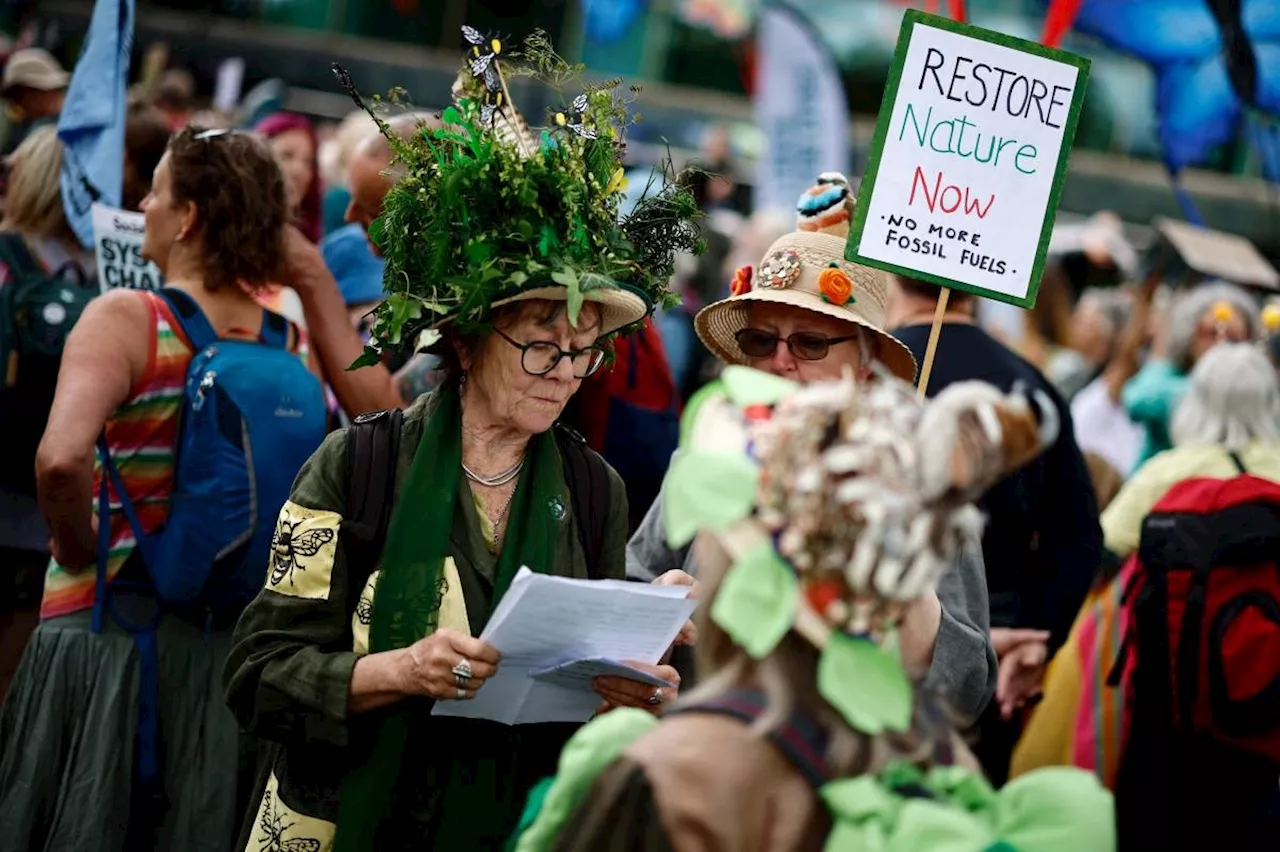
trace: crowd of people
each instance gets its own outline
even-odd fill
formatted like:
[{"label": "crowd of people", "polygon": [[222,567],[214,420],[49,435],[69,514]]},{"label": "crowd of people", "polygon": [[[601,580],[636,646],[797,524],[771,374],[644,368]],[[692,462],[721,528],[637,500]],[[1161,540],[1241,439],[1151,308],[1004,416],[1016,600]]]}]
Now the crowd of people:
[{"label": "crowd of people", "polygon": [[[661,169],[638,181],[624,160],[625,106],[610,88],[589,88],[536,130],[511,105],[499,54],[474,46],[445,112],[420,114],[368,103],[335,127],[276,111],[239,127],[198,110],[182,71],[132,93],[124,132],[123,203],[145,214],[144,256],[164,275],[163,290],[100,289],[93,254],[76,239],[62,206],[57,118],[70,75],[36,48],[10,56],[0,94],[11,105],[0,238],[0,438],[0,850],[737,849],[934,849],[1095,850],[1272,848],[1280,814],[1280,311],[1232,282],[1171,280],[1162,254],[1141,270],[1106,215],[1081,250],[1050,259],[1035,309],[1011,312],[956,290],[939,319],[937,286],[845,260],[856,192],[841,173],[819,174],[791,217],[745,211],[730,177]],[[661,661],[630,663],[650,680],[598,677],[592,722],[520,726],[431,714],[433,703],[472,700],[503,664],[480,635],[520,566],[556,576],[684,586],[699,608]],[[934,323],[942,323],[925,401],[913,391]],[[723,137],[711,135],[707,165],[732,173]]]}]

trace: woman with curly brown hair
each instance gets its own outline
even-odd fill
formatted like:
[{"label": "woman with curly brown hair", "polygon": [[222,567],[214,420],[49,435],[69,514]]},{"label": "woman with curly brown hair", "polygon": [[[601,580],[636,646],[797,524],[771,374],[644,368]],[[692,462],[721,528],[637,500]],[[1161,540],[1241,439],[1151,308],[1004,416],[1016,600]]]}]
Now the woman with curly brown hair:
[{"label": "woman with curly brown hair", "polygon": [[[36,458],[39,500],[53,537],[41,615],[0,718],[0,833],[8,850],[227,850],[234,836],[238,750],[237,724],[221,700],[220,676],[234,621],[159,610],[153,597],[118,593],[120,579],[145,576],[146,569],[116,489],[110,489],[109,529],[99,531],[94,502],[100,482],[94,444],[103,438],[141,527],[149,536],[167,520],[174,483],[175,447],[188,365],[194,353],[174,305],[196,306],[219,338],[256,340],[275,319],[255,304],[251,292],[271,280],[283,261],[283,236],[287,213],[283,176],[267,144],[248,133],[187,129],[174,136],[155,171],[151,193],[141,203],[147,220],[143,254],[158,265],[170,289],[165,294],[115,289],[92,302],[68,339],[49,422]],[[140,783],[134,744],[144,726],[139,711],[146,669],[125,624],[154,620],[156,657],[159,775],[153,783]],[[112,616],[93,626],[99,573],[112,588]],[[105,569],[92,570],[105,550]]]}]

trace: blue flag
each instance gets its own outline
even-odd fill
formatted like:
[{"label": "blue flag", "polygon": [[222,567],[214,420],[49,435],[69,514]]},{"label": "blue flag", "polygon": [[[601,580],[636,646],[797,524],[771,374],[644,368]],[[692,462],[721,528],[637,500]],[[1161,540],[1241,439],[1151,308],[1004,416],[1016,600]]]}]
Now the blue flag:
[{"label": "blue flag", "polygon": [[58,124],[58,135],[64,145],[64,160],[61,182],[62,197],[67,218],[79,239],[87,248],[93,245],[91,206],[95,201],[118,208],[122,202],[126,100],[134,21],[134,0],[96,0],[85,46],[75,67],[65,103]]}]

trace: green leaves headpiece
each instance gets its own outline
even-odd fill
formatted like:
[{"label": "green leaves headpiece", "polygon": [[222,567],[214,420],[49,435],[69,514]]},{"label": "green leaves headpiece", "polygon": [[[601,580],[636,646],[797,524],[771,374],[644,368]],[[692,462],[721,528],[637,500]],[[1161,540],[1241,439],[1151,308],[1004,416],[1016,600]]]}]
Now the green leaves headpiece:
[{"label": "green leaves headpiece", "polygon": [[[545,130],[533,131],[512,105],[505,78],[509,73],[534,76],[564,90],[581,72],[558,57],[538,32],[517,51],[508,51],[502,42],[465,27],[466,59],[454,88],[455,104],[441,113],[442,127],[423,125],[407,140],[390,131],[379,110],[361,96],[344,70],[334,66],[345,90],[378,122],[394,154],[393,167],[403,175],[389,193],[369,234],[386,258],[384,303],[378,308],[369,358],[423,329],[451,322],[464,334],[487,329],[494,304],[535,288],[564,286],[571,323],[593,290],[612,287],[635,295],[652,311],[677,301],[668,286],[677,252],[700,252],[701,237],[693,221],[699,211],[691,194],[670,178],[662,190],[646,193],[627,217],[618,217],[625,186],[622,156],[629,113],[617,80],[570,92],[562,109],[551,111]],[[605,327],[606,334],[630,329]]]}]

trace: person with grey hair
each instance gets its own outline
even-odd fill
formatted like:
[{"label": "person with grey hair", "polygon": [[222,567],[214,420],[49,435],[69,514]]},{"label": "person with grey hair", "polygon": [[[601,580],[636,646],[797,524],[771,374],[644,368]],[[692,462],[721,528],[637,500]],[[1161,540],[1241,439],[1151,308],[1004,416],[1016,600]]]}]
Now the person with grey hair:
[{"label": "person with grey hair", "polygon": [[1231,478],[1243,472],[1280,483],[1280,380],[1265,353],[1252,343],[1224,343],[1210,348],[1193,368],[1185,394],[1172,417],[1171,430],[1174,447],[1151,458],[1136,471],[1102,515],[1105,547],[1121,560],[1137,550],[1144,518],[1171,487],[1189,478]]},{"label": "person with grey hair", "polygon": [[1113,290],[1090,289],[1082,295],[1072,318],[1072,344],[1084,357],[1089,366],[1089,382],[1069,399],[1076,440],[1083,453],[1095,453],[1122,476],[1134,469],[1144,445],[1146,433],[1142,426],[1134,423],[1122,405],[1111,393],[1105,370],[1113,358],[1130,315],[1131,304],[1125,293]]},{"label": "person with grey hair", "polygon": [[1168,319],[1159,329],[1151,358],[1123,387],[1121,402],[1131,419],[1146,430],[1145,444],[1137,462],[1138,466],[1173,444],[1168,430],[1171,417],[1186,388],[1188,375],[1203,355],[1220,342],[1258,341],[1261,332],[1258,306],[1252,297],[1240,288],[1224,283],[1213,283],[1200,286],[1178,297],[1171,307]]}]

